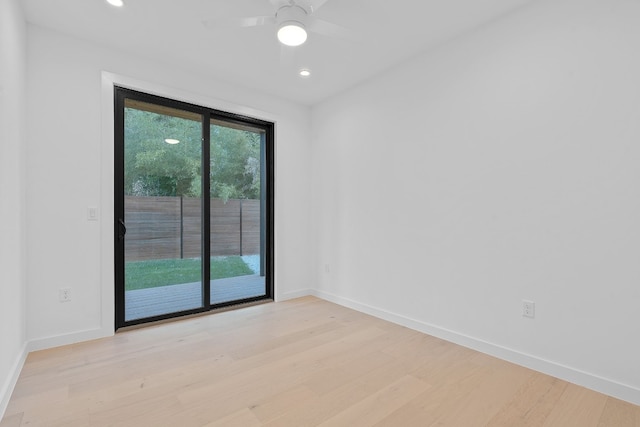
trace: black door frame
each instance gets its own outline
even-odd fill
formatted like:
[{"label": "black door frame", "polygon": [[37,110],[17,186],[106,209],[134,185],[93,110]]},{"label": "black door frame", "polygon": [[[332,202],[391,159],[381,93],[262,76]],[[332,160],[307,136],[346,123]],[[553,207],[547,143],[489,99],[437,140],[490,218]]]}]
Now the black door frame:
[{"label": "black door frame", "polygon": [[[115,331],[123,327],[205,312],[223,307],[263,300],[273,300],[274,292],[274,151],[275,123],[149,94],[114,85],[114,254],[115,284]],[[202,118],[202,244],[202,288],[203,303],[201,308],[127,321],[125,319],[125,242],[126,226],[124,219],[124,111],[125,99],[136,100],[200,114]],[[210,124],[212,119],[221,120],[231,124],[248,125],[264,130],[264,141],[261,145],[262,169],[261,222],[261,266],[264,270],[265,284],[265,295],[216,304],[210,304],[210,196],[209,176],[210,172]]]}]

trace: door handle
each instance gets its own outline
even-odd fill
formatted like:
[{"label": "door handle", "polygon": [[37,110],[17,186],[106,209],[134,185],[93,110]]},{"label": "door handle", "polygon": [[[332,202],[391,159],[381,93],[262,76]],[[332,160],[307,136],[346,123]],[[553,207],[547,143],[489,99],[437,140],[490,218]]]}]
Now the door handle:
[{"label": "door handle", "polygon": [[124,222],[122,218],[119,218],[118,220],[119,224],[118,239],[120,241],[124,240],[127,230]]}]

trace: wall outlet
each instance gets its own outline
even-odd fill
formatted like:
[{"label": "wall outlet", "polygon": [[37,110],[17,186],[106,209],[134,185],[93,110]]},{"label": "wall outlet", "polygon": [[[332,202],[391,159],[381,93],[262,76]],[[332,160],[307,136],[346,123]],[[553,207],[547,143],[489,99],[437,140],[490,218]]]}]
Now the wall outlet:
[{"label": "wall outlet", "polygon": [[325,274],[326,273],[330,273],[330,266],[329,264],[325,264],[324,267]]},{"label": "wall outlet", "polygon": [[60,289],[59,290],[59,301],[62,302],[67,302],[71,301],[71,288],[62,288]]},{"label": "wall outlet", "polygon": [[525,317],[531,318],[535,318],[535,302],[523,300],[522,303],[522,316]]}]

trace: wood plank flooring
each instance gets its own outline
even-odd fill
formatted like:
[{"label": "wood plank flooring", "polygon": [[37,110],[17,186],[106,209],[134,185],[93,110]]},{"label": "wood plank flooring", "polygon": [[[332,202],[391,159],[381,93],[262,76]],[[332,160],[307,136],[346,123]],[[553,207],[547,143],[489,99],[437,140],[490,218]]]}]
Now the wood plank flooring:
[{"label": "wood plank flooring", "polygon": [[640,407],[565,382],[310,296],[287,302],[266,304],[119,333],[114,337],[31,353],[27,360],[0,427],[29,426],[176,426],[180,427],[199,426],[444,426],[467,427],[479,426],[640,427]]}]

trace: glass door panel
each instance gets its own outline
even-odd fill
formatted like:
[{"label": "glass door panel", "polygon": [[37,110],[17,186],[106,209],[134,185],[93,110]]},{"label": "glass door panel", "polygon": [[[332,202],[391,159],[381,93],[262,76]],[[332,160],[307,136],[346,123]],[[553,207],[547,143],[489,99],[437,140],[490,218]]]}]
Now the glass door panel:
[{"label": "glass door panel", "polygon": [[115,88],[114,130],[115,296],[116,328],[207,311],[221,307],[273,298],[273,161],[274,123],[267,122],[122,88]]},{"label": "glass door panel", "polygon": [[124,225],[126,231],[124,253],[125,308],[123,317],[126,322],[196,309],[203,307],[202,264],[202,193],[201,189],[202,141],[202,115],[186,111],[125,98],[124,109]]},{"label": "glass door panel", "polygon": [[210,273],[211,280],[210,301],[211,305],[218,305],[228,302],[266,296],[265,269],[265,195],[264,176],[265,130],[247,125],[212,119],[210,125],[210,245],[211,258]]}]

